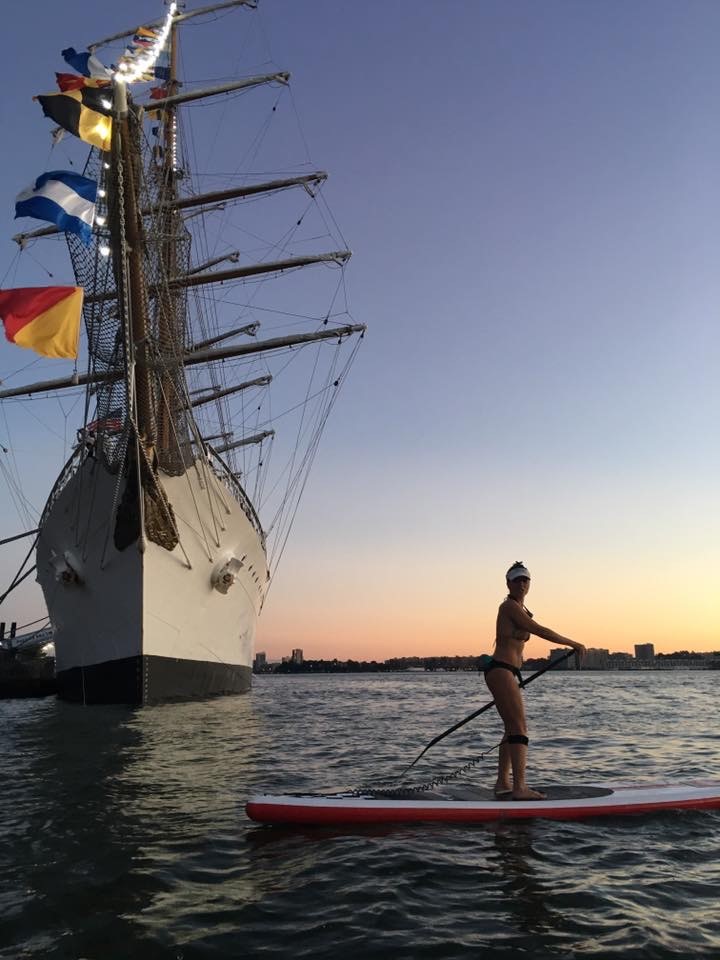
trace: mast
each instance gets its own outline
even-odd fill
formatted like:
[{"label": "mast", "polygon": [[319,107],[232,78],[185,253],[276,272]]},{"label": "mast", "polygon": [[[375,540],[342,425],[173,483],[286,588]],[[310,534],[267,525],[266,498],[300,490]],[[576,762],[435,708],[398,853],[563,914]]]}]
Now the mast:
[{"label": "mast", "polygon": [[155,111],[195,100],[269,83],[276,82],[287,84],[291,75],[286,72],[278,72],[273,74],[261,75],[237,81],[233,81],[216,87],[187,91],[183,93],[176,93],[165,98],[140,105],[148,110]]},{"label": "mast", "polygon": [[[240,6],[246,6],[251,9],[256,9],[258,0],[224,0],[224,2],[212,4],[183,13],[176,12],[173,21],[175,25],[195,17]],[[134,32],[134,28],[113,35],[88,45],[88,49],[92,52],[117,40],[132,36]],[[150,28],[162,25],[164,19],[159,19],[146,24]]]},{"label": "mast", "polygon": [[[290,335],[252,343],[247,343],[216,349],[193,350],[186,353],[183,358],[183,364],[187,366],[277,350],[325,340],[340,339],[356,334],[364,334],[367,328],[363,323],[326,328],[312,333]],[[70,388],[82,385],[103,383],[119,379],[122,373],[111,373],[77,375],[29,384],[0,391],[0,399],[5,399]]]},{"label": "mast", "polygon": [[272,380],[272,376],[266,375],[250,381],[245,381],[234,386],[222,389],[218,388],[209,388],[210,392],[190,400],[190,406],[194,407],[202,405],[236,393],[252,387],[256,387],[267,386]]},{"label": "mast", "polygon": [[42,393],[92,384],[104,383],[114,380],[119,380],[124,374],[116,372],[114,373],[101,373],[81,374],[23,385],[19,387],[10,388],[0,391],[0,400],[23,396],[30,396],[37,393]]},{"label": "mast", "polygon": [[311,187],[316,187],[327,179],[327,173],[323,171],[318,171],[314,173],[243,186],[221,191],[216,191],[179,198],[173,201],[173,205],[178,209],[182,209],[235,199],[245,198],[264,193],[269,193],[295,186],[303,186],[310,195],[314,196]]},{"label": "mast", "polygon": [[254,337],[259,329],[260,325],[258,321],[254,321],[241,327],[235,328],[212,337],[193,343],[189,348],[190,352],[208,347],[241,334],[243,334]]},{"label": "mast", "polygon": [[[211,283],[223,283],[227,281],[296,269],[314,264],[329,263],[344,265],[351,256],[351,251],[344,250],[327,253],[288,258],[284,260],[249,265],[228,270],[197,274],[188,274],[177,277],[169,278],[162,284],[148,285],[148,295],[152,297],[161,294],[164,288],[179,289]],[[84,299],[85,305],[114,300],[119,293],[115,290],[104,293],[88,295]]]},{"label": "mast", "polygon": [[[158,407],[158,426],[157,449],[161,465],[175,473],[181,465],[172,454],[173,448],[179,453],[173,441],[173,428],[177,421],[176,365],[172,363],[172,357],[181,355],[185,339],[185,320],[180,309],[178,292],[163,284],[158,293],[157,309],[158,317],[158,346],[161,357],[171,362],[161,377]],[[163,127],[163,142],[162,163],[158,172],[160,184],[160,200],[159,233],[163,239],[160,252],[161,269],[163,278],[174,277],[177,272],[177,243],[182,225],[173,203],[177,198],[177,109],[173,102],[165,102],[165,108],[162,115]],[[179,89],[177,75],[177,26],[174,18],[169,35],[169,77],[167,88],[169,98],[173,98]]]},{"label": "mast", "polygon": [[245,356],[325,340],[335,339],[339,341],[343,338],[355,334],[364,334],[367,327],[363,324],[350,324],[340,327],[328,328],[311,333],[290,335],[253,343],[248,343],[214,349],[200,350],[189,353],[185,356],[184,362],[186,366],[217,360],[229,359],[234,357]]},{"label": "mast", "polygon": [[262,431],[261,433],[246,437],[240,440],[228,443],[215,447],[214,450],[217,453],[222,453],[245,446],[262,443],[265,439],[276,436],[273,429],[268,431]]},{"label": "mast", "polygon": [[[194,207],[201,207],[236,199],[242,199],[266,193],[270,193],[296,186],[301,186],[313,197],[313,188],[318,186],[327,179],[327,173],[319,171],[315,173],[238,187],[183,197],[176,196],[174,200],[165,200],[161,203],[141,209],[144,217],[156,214],[166,205],[182,210]],[[48,226],[31,231],[18,233],[11,238],[22,248],[28,241],[55,235],[61,232],[57,226]]]},{"label": "mast", "polygon": [[126,370],[128,409],[135,414],[139,434],[145,444],[151,447],[154,439],[152,390],[147,355],[148,328],[147,301],[142,256],[144,244],[141,218],[138,211],[137,196],[139,184],[139,144],[131,129],[126,85],[116,80],[114,88],[115,121],[111,171],[114,191],[114,205],[118,215],[111,218],[111,231],[116,269],[116,281],[120,294],[120,310],[126,341]]}]

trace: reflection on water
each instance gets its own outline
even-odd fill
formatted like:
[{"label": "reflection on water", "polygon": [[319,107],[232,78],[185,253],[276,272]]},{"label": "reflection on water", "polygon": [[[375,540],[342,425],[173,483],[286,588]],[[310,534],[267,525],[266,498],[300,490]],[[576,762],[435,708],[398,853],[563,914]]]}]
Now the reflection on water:
[{"label": "reflection on water", "polygon": [[[50,956],[51,947],[82,952],[100,936],[118,943],[132,943],[154,924],[158,909],[180,914],[188,901],[189,884],[177,887],[176,866],[195,866],[201,875],[209,859],[213,871],[222,870],[222,860],[228,858],[228,841],[236,838],[236,831],[228,832],[228,821],[238,820],[237,782],[253,770],[255,744],[262,742],[262,719],[253,715],[251,698],[243,697],[220,701],[210,711],[206,703],[142,709],[118,707],[85,708],[50,700],[35,705],[34,714],[17,716],[7,753],[24,759],[6,781],[5,799],[13,806],[3,820],[12,838],[12,866],[21,880],[0,893],[3,922],[1,947],[19,932],[35,928],[35,913],[43,904],[44,932],[30,936],[26,946]],[[254,896],[252,875],[235,879],[234,895],[244,900]],[[78,915],[78,904],[93,902],[93,909]],[[77,917],[77,927],[67,925],[71,916]]]},{"label": "reflection on water", "polygon": [[[423,825],[325,829],[263,828],[248,823],[242,810],[246,796],[257,790],[341,789],[358,783],[393,780],[432,737],[478,707],[488,696],[475,674],[262,678],[251,695],[206,703],[136,709],[79,707],[52,701],[0,703],[2,789],[0,793],[0,958],[116,958],[305,957],[382,958],[552,956],[718,957],[720,928],[715,905],[720,872],[720,813],[691,813],[580,822],[531,821],[463,826]],[[720,739],[707,719],[716,713],[713,675],[679,674],[558,675],[532,685],[527,696],[532,742],[530,776],[535,783],[628,780],[645,781],[720,775]],[[430,751],[418,774],[419,780],[454,768],[498,741],[498,720],[489,714]],[[492,784],[495,756],[471,773],[475,783]]]},{"label": "reflection on water", "polygon": [[501,878],[498,887],[503,901],[497,905],[503,908],[503,913],[510,912],[514,918],[510,922],[513,927],[526,934],[534,935],[561,928],[563,915],[552,907],[552,891],[548,889],[538,869],[538,861],[543,858],[533,847],[533,832],[538,829],[534,822],[519,823],[511,826],[505,822],[492,825],[494,840],[494,852],[490,854],[489,860]]}]

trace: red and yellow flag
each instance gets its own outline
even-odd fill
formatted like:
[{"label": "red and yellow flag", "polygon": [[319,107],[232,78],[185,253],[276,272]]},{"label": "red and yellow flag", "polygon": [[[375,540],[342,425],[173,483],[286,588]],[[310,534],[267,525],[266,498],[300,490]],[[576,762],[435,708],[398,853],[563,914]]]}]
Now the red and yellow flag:
[{"label": "red and yellow flag", "polygon": [[43,356],[55,358],[77,358],[83,296],[83,287],[33,287],[0,291],[0,314],[8,340],[22,347],[28,348]]}]

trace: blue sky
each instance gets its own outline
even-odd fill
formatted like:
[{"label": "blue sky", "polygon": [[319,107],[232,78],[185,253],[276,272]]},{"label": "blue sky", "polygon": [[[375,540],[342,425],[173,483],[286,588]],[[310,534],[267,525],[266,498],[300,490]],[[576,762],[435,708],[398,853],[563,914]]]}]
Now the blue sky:
[{"label": "blue sky", "polygon": [[[326,433],[301,512],[261,622],[257,647],[276,657],[300,645],[308,656],[386,657],[411,653],[480,653],[490,641],[505,568],[519,558],[535,573],[531,605],[540,621],[593,646],[625,649],[650,640],[660,649],[719,649],[718,602],[704,575],[717,562],[718,386],[720,290],[720,64],[720,6],[709,2],[592,2],[373,0],[262,0],[259,11],[228,15],[221,31],[193,26],[182,41],[200,48],[187,62],[199,81],[229,74],[251,42],[292,74],[293,97],[311,158],[331,175],[325,194],[355,256],[347,274],[353,316],[371,329]],[[13,261],[12,200],[47,159],[50,126],[29,96],[52,88],[52,71],[63,68],[58,51],[160,15],[160,3],[130,1],[120,9],[69,1],[56,6],[22,5],[14,13],[14,34],[33,40],[5,51],[0,116],[11,147],[3,156],[2,276]],[[48,439],[39,428],[36,436],[9,437],[14,446],[42,445],[29,489],[41,504],[58,464],[43,475]],[[22,365],[16,348],[0,344],[0,377]],[[28,591],[5,619],[31,619],[34,603]],[[21,523],[0,485],[7,534]],[[47,282],[31,261],[17,282]],[[0,443],[9,443],[0,416]],[[44,376],[35,364],[27,379]],[[0,572],[12,574],[0,553]]]}]

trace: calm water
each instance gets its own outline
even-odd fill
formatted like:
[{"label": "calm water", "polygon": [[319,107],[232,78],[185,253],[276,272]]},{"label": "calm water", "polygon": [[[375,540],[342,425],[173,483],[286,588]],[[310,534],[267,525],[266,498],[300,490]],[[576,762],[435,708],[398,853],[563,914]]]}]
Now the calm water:
[{"label": "calm water", "polygon": [[[691,812],[580,822],[535,821],[475,826],[437,826],[324,830],[260,828],[249,823],[242,808],[248,793],[258,789],[335,788],[393,778],[433,736],[489,699],[473,673],[259,678],[250,696],[207,703],[136,709],[69,706],[53,700],[0,702],[0,958],[119,958],[406,958],[720,958],[720,812]],[[531,726],[531,783],[673,779],[720,775],[717,698],[720,674],[710,672],[558,674],[543,676],[525,691]],[[445,773],[499,740],[498,720],[489,712],[430,752],[422,774]],[[472,777],[490,786],[494,772],[494,755]]]}]

